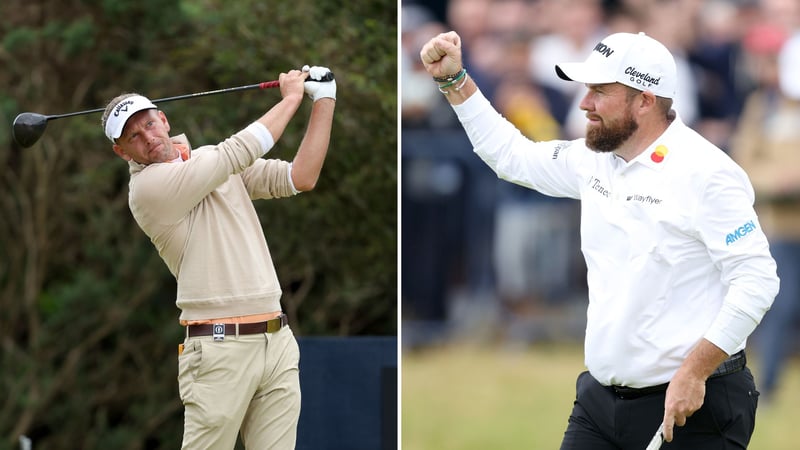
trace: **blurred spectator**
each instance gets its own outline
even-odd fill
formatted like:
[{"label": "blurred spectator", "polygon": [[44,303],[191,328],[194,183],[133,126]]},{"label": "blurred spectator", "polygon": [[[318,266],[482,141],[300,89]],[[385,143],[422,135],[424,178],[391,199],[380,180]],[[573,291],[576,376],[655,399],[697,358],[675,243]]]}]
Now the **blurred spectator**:
[{"label": "blurred spectator", "polygon": [[419,50],[423,44],[429,37],[448,30],[444,24],[436,20],[430,11],[425,6],[414,4],[403,4],[401,11],[401,19],[403,26],[401,33],[401,48],[400,57],[401,79],[401,119],[404,127],[419,127],[436,128],[456,125],[457,121],[449,111],[449,106],[438,91],[436,85],[422,66],[419,56]]},{"label": "blurred spectator", "polygon": [[494,0],[449,0],[447,7],[446,18],[451,30],[457,31],[461,37],[469,51],[465,50],[462,56],[465,66],[470,67],[470,77],[481,82],[485,93],[491,96],[494,90],[495,80],[487,71],[495,61],[502,58],[503,49],[492,34],[488,32],[489,12]]},{"label": "blurred spectator", "polygon": [[[496,268],[497,295],[505,308],[517,315],[523,315],[571,294],[571,269],[575,259],[580,257],[576,241],[578,205],[568,200],[551,198],[509,183],[502,183],[499,187],[493,260]],[[561,136],[559,124],[550,112],[548,101],[542,90],[523,73],[508,74],[500,83],[495,94],[496,109],[511,122],[525,135],[534,140],[555,140]]]},{"label": "blurred spectator", "polygon": [[497,109],[525,135],[534,140],[551,140],[558,139],[560,135],[560,126],[550,111],[550,106],[546,97],[538,85],[533,82],[523,74],[512,72],[502,79],[496,91],[495,98]]},{"label": "blurred spectator", "polygon": [[800,28],[800,3],[796,0],[759,0],[758,4],[760,7],[758,11],[759,15],[767,23],[785,32],[791,32]]},{"label": "blurred spectator", "polygon": [[[424,42],[434,35],[452,28],[452,24],[444,25],[423,4],[407,2],[402,5],[401,56],[401,113],[403,130],[401,196],[402,208],[401,226],[406,239],[402,240],[402,295],[404,327],[411,322],[421,323],[448,321],[451,308],[449,299],[463,292],[469,297],[493,289],[490,246],[495,208],[494,186],[498,184],[493,174],[484,170],[479,160],[472,157],[467,139],[460,127],[452,132],[426,133],[426,128],[441,128],[458,125],[457,119],[428,73],[422,69],[419,52]],[[485,43],[485,55],[508,66],[514,64],[514,58],[496,58],[502,49],[499,45],[506,35],[494,36],[486,31],[488,8],[494,3],[488,0],[459,0],[452,3],[458,7],[447,9],[455,22],[471,36]],[[408,336],[409,342],[430,338]],[[477,67],[470,75],[479,76]]]},{"label": "blurred spectator", "polygon": [[673,55],[677,66],[679,87],[678,94],[674,100],[673,108],[677,111],[683,121],[691,126],[698,121],[698,88],[695,69],[689,59],[689,51],[694,43],[696,35],[694,25],[697,21],[700,10],[699,5],[704,3],[698,0],[669,0],[667,1],[655,1],[647,11],[642,24],[641,30],[665,45]]},{"label": "blurred spectator", "polygon": [[554,69],[555,64],[566,61],[583,61],[605,34],[603,23],[603,13],[601,0],[540,0],[541,5],[540,14],[547,18],[547,27],[542,35],[535,37],[530,47],[530,73],[534,80],[542,85],[551,87],[561,92],[570,100],[581,90],[579,85],[573,86],[558,78]]},{"label": "blurred spectator", "polygon": [[[557,77],[554,67],[558,63],[568,61],[582,61],[606,33],[603,24],[603,13],[601,0],[539,0],[540,7],[538,11],[546,27],[530,43],[529,73],[534,81],[557,94],[552,100],[556,115],[560,122],[564,123],[570,113],[581,115],[578,134],[582,135],[585,121],[575,103],[584,89],[581,85],[574,83],[565,83]],[[481,87],[480,80],[476,80]]]},{"label": "blurred spectator", "polygon": [[695,42],[690,52],[690,60],[696,68],[695,75],[698,86],[697,96],[699,109],[699,116],[696,128],[700,133],[725,151],[729,151],[729,140],[746,95],[752,88],[752,83],[746,73],[741,71],[742,58],[741,41],[743,32],[755,13],[749,5],[737,6],[735,2],[723,0],[713,0],[705,3],[699,12]]},{"label": "blurred spectator", "polygon": [[790,346],[796,339],[795,331],[800,311],[800,125],[800,34],[795,34],[785,44],[786,30],[772,25],[761,25],[750,29],[743,40],[758,87],[747,99],[732,142],[732,155],[748,173],[756,192],[756,206],[762,226],[770,239],[770,247],[777,264],[781,285],[771,309],[765,316],[754,338],[762,363],[760,390],[764,399],[768,399],[774,392]]}]

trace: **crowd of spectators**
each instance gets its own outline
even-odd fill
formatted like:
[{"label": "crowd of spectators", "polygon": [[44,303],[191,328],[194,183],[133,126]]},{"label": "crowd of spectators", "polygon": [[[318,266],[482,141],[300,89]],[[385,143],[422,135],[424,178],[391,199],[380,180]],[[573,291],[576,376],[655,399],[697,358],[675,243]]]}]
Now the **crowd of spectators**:
[{"label": "crowd of spectators", "polygon": [[469,71],[487,97],[534,139],[559,137],[568,139],[583,136],[583,117],[576,105],[582,86],[557,79],[553,66],[558,62],[583,60],[602,36],[615,32],[645,32],[668,46],[676,57],[679,68],[679,94],[675,106],[684,121],[726,150],[746,97],[756,87],[760,54],[776,51],[782,38],[799,28],[800,2],[792,0],[451,0],[445,3],[443,18],[437,15],[429,2],[404,0],[402,7],[401,97],[403,127],[444,127],[453,125],[453,118],[441,112],[442,100],[419,63],[418,53],[423,42],[439,32],[452,29],[458,32],[464,41],[465,59]]}]

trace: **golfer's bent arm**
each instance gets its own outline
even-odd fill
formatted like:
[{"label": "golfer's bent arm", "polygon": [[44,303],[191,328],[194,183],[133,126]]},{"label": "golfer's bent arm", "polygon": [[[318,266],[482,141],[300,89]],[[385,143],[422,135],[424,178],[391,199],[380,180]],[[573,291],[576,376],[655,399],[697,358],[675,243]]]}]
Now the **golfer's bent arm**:
[{"label": "golfer's bent arm", "polygon": [[307,130],[292,163],[291,173],[292,183],[298,191],[308,191],[314,188],[319,177],[329,146],[335,104],[335,100],[330,98],[323,98],[314,102]]}]

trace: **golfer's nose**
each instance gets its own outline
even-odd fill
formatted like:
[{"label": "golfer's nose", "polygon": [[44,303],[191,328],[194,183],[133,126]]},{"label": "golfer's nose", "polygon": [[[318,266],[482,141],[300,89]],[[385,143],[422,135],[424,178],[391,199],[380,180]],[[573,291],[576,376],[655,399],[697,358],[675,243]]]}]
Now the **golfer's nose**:
[{"label": "golfer's nose", "polygon": [[152,147],[154,145],[158,143],[158,140],[156,134],[152,131],[149,130],[144,132],[144,136],[148,146]]},{"label": "golfer's nose", "polygon": [[582,98],[580,102],[579,107],[581,110],[589,111],[593,109],[593,102],[591,101],[592,93],[591,91],[588,91]]}]

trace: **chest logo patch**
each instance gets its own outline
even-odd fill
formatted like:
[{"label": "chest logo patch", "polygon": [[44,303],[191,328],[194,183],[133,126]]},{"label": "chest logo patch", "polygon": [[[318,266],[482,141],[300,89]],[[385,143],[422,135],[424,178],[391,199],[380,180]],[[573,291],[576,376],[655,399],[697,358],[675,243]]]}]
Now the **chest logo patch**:
[{"label": "chest logo patch", "polygon": [[669,151],[667,147],[663,145],[660,145],[655,148],[654,152],[650,156],[651,160],[656,163],[661,163]]}]

